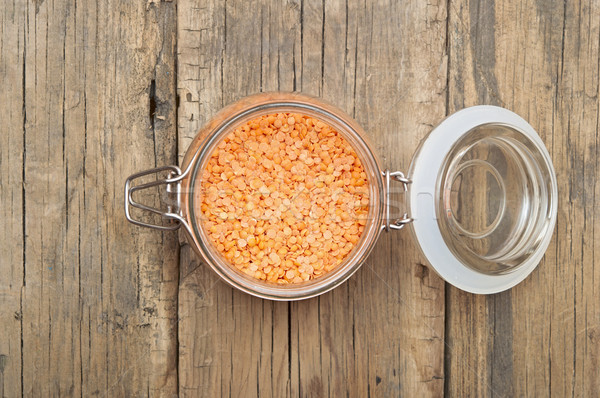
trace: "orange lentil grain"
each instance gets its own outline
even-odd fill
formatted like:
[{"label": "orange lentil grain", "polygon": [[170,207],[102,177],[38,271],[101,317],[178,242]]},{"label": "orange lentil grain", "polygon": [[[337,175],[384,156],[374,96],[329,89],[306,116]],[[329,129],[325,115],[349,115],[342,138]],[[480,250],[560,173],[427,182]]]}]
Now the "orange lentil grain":
[{"label": "orange lentil grain", "polygon": [[341,263],[358,242],[366,224],[369,201],[367,175],[354,149],[336,130],[319,120],[301,114],[279,113],[258,117],[234,129],[219,145],[210,157],[203,174],[198,203],[201,222],[213,245],[230,263],[242,272],[259,280],[277,284],[300,283],[321,277]]}]

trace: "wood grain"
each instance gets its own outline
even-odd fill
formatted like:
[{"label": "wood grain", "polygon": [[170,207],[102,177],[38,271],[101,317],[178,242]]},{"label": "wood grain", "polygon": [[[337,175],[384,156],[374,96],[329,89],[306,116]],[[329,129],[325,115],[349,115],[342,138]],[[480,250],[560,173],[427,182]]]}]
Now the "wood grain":
[{"label": "wood grain", "polygon": [[[179,306],[180,320],[180,393],[191,396],[237,395],[256,396],[396,395],[410,392],[435,395],[443,393],[444,284],[422,264],[407,234],[391,234],[383,237],[374,255],[351,281],[320,298],[290,304],[265,302],[240,293],[220,282],[206,266],[198,263],[187,246],[182,247]],[[349,2],[345,5],[332,2],[203,2],[188,0],[178,3],[178,33],[179,153],[181,158],[198,128],[224,105],[256,91],[298,91],[319,96],[353,114],[365,127],[386,165],[395,169],[407,169],[412,152],[421,138],[445,116],[446,57],[445,52],[445,2],[426,5],[411,1],[400,4]]]},{"label": "wood grain", "polygon": [[[5,224],[0,230],[0,396],[265,396],[595,396],[600,389],[600,304],[597,292],[600,280],[594,261],[600,247],[595,238],[600,208],[598,125],[600,118],[600,3],[592,2],[462,0],[434,1],[228,0],[107,0],[0,0],[0,216]],[[407,231],[382,235],[371,258],[347,283],[316,299],[292,303],[278,303],[254,298],[229,288],[193,254],[189,246],[175,235],[131,226],[122,214],[124,178],[136,171],[180,161],[196,132],[223,106],[256,91],[295,91],[318,96],[352,114],[366,130],[385,167],[406,171],[418,142],[447,115],[472,104],[496,104],[520,113],[540,134],[552,155],[559,182],[559,214],[555,236],[540,266],[520,286],[493,296],[474,296],[444,284],[425,263]],[[158,206],[157,192],[144,192],[139,199]]]},{"label": "wood grain", "polygon": [[24,130],[25,110],[23,105],[24,95],[23,77],[24,73],[24,43],[26,16],[25,8],[17,4],[8,5],[0,8],[0,86],[0,102],[4,105],[0,117],[0,216],[4,224],[0,231],[0,397],[11,397],[21,395],[22,387],[21,369],[22,361],[22,289],[24,285],[24,205],[23,165],[24,155]]},{"label": "wood grain", "polygon": [[[316,299],[291,304],[292,392],[294,396],[358,396],[441,395],[443,390],[443,363],[440,354],[443,349],[443,282],[424,267],[408,234],[391,233],[383,235],[373,253],[359,272],[346,284]],[[445,3],[432,2],[428,5],[416,2],[362,4],[349,2],[346,7],[326,2],[315,6],[305,2],[303,53],[302,91],[318,95],[352,114],[366,130],[384,165],[393,170],[406,170],[419,140],[445,116],[446,59],[445,54]],[[413,32],[420,32],[418,40]]]},{"label": "wood grain", "polygon": [[[120,1],[42,1],[3,1],[0,7],[2,103],[1,144],[2,215],[8,227],[2,228],[0,271],[1,277],[0,367],[2,396],[112,396],[173,395],[177,394],[176,343],[177,258],[172,249],[176,242],[175,237],[133,227],[123,218],[123,179],[132,172],[175,160],[175,92],[174,75],[175,21],[174,4]],[[155,195],[146,195],[151,203]]]},{"label": "wood grain", "polygon": [[598,249],[593,232],[598,224],[598,208],[596,202],[598,171],[598,40],[600,12],[598,3],[534,2],[452,1],[449,14],[450,73],[449,96],[449,113],[470,105],[486,103],[507,107],[524,117],[541,135],[553,159],[559,183],[559,213],[555,236],[544,259],[530,277],[510,291],[491,296],[473,296],[451,287],[447,288],[447,310],[446,391],[447,395],[506,396],[591,396],[598,392],[598,331],[600,316],[596,291],[599,276],[594,259]]},{"label": "wood grain", "polygon": [[[288,304],[258,299],[234,290],[223,282],[204,264],[200,264],[189,247],[184,243],[181,250],[179,308],[179,348],[180,378],[180,396],[242,396],[253,395],[281,397],[289,390],[289,365]],[[184,1],[179,3],[178,47],[179,57],[178,91],[181,102],[179,110],[179,151],[181,159],[189,142],[200,127],[223,106],[247,95],[262,90],[293,90],[295,72],[292,62],[295,56],[299,57],[299,43],[294,44],[300,37],[300,8],[293,4],[268,6],[243,2],[236,3]]]}]

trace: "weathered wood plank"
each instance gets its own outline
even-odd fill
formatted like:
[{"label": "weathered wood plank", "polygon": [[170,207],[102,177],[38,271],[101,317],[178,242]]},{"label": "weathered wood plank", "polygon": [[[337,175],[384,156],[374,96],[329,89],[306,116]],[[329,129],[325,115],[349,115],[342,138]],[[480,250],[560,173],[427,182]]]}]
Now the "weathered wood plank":
[{"label": "weathered wood plank", "polygon": [[[506,395],[512,386],[512,379],[499,381],[493,385],[491,353],[504,353],[512,357],[512,334],[511,291],[494,296],[482,296],[469,294],[447,285],[446,290],[446,337],[448,345],[445,352],[446,394],[456,396],[464,394],[477,396],[492,395]],[[498,85],[494,69],[497,59],[495,49],[495,11],[493,2],[451,2],[449,10],[448,33],[450,62],[449,77],[448,110],[449,114],[468,106],[479,104],[504,105],[499,98]],[[494,334],[495,314],[502,318],[499,324],[509,328],[502,334]],[[504,369],[503,377],[512,377],[512,369]],[[495,305],[496,301],[501,302],[500,309]]]},{"label": "weathered wood plank", "polygon": [[[174,83],[175,5],[170,3],[116,1],[100,2],[63,1],[5,2],[2,6],[1,70],[3,107],[2,125],[2,211],[8,227],[4,229],[1,249],[2,297],[1,341],[3,396],[56,396],[60,395],[103,396],[172,395],[177,394],[176,341],[177,260],[174,237],[130,226],[122,215],[124,177],[143,168],[175,161],[175,87]],[[146,195],[147,201],[155,201],[154,195]]]},{"label": "weathered wood plank", "polygon": [[[376,249],[362,269],[345,285],[315,300],[292,304],[292,355],[298,355],[299,376],[297,382],[297,394],[368,396],[426,395],[437,396],[443,392],[443,363],[444,307],[443,282],[420,264],[421,260],[409,234],[383,234]],[[316,94],[350,112],[365,128],[386,168],[407,170],[418,141],[445,115],[446,60],[445,55],[445,3],[404,2],[399,4],[349,2],[346,7],[326,1],[320,19],[317,6],[312,10],[304,3],[304,31],[315,31],[318,43],[320,30],[324,34],[322,49],[308,38],[303,41],[304,64],[302,78],[304,91]],[[319,336],[317,348],[313,336]],[[321,55],[321,64],[314,62]]]},{"label": "weathered wood plank", "polygon": [[447,287],[447,309],[446,394],[453,395],[497,396],[592,395],[598,391],[598,328],[600,316],[596,290],[599,276],[594,264],[598,246],[593,240],[598,211],[595,196],[597,192],[598,70],[598,38],[600,14],[597,3],[534,2],[451,1],[449,22],[450,68],[449,113],[470,105],[486,103],[504,106],[526,118],[542,137],[551,153],[559,181],[559,214],[555,237],[543,261],[530,277],[509,292],[487,297],[469,295],[451,287]]},{"label": "weathered wood plank", "polygon": [[[600,308],[595,293],[600,277],[593,263],[598,250],[594,235],[598,220],[598,82],[600,11],[598,3],[458,1],[449,2],[448,41],[451,61],[446,60],[446,4],[308,1],[239,3],[191,0],[169,1],[37,1],[32,3],[5,0],[0,8],[0,79],[3,110],[0,119],[0,214],[6,223],[0,234],[0,396],[37,395],[133,396],[160,395],[233,395],[290,396],[323,395],[441,395],[444,381],[447,395],[594,395],[598,390]],[[122,215],[122,182],[131,172],[177,161],[199,128],[224,105],[250,93],[271,90],[298,90],[322,97],[354,115],[365,128],[387,167],[406,170],[417,142],[446,114],[473,104],[499,104],[520,113],[539,131],[551,152],[561,184],[558,230],[544,261],[526,281],[509,292],[490,297],[474,296],[447,286],[445,367],[441,356],[444,349],[444,284],[425,267],[407,233],[384,235],[370,260],[347,284],[317,299],[291,304],[266,302],[234,291],[195,258],[186,244],[181,248],[179,305],[176,236],[130,227]],[[174,50],[177,37],[179,118],[175,120]],[[177,383],[177,305],[179,312],[179,387]],[[444,102],[448,64],[450,68],[447,109]],[[157,198],[149,192],[142,199],[157,203]]]},{"label": "weathered wood plank", "polygon": [[21,381],[22,357],[21,351],[22,309],[21,304],[24,279],[23,220],[23,187],[24,130],[25,110],[23,104],[24,98],[23,77],[24,73],[26,5],[19,2],[4,2],[0,9],[0,88],[0,103],[4,104],[0,116],[0,217],[4,224],[0,231],[0,318],[0,397],[11,397],[21,395]]},{"label": "weathered wood plank", "polygon": [[[179,24],[178,29],[178,93],[180,98],[179,119],[179,153],[181,158],[198,129],[223,106],[249,94],[261,91],[294,90],[294,77],[298,72],[293,58],[299,57],[300,44],[299,5],[295,3],[202,2],[195,0],[188,0],[178,3]],[[289,371],[288,324],[288,304],[258,299],[234,290],[223,282],[204,264],[200,264],[188,246],[184,244],[181,251],[179,309],[180,395],[185,396],[285,396],[288,388]]]},{"label": "weathered wood plank", "polygon": [[[179,99],[178,118],[178,154],[181,161],[189,144],[198,130],[222,106],[221,93],[221,72],[222,54],[224,47],[223,33],[225,20],[224,7],[215,2],[199,2],[182,0],[178,4],[178,28],[177,33],[178,47],[177,60],[178,64],[177,89]],[[212,310],[217,301],[218,277],[209,269],[199,262],[192,250],[186,243],[182,241],[180,253],[180,281],[178,301],[179,335],[179,392],[181,397],[200,396],[202,391],[206,391],[205,396],[216,395],[224,396],[221,387],[221,367],[221,353],[218,345],[218,328],[225,323],[223,319],[230,311],[219,314]]]},{"label": "weathered wood plank", "polygon": [[[350,282],[321,298],[295,303],[289,305],[253,299],[224,285],[206,266],[199,264],[187,246],[182,248],[180,302],[180,393],[208,396],[225,394],[306,396],[348,393],[352,395],[415,393],[441,395],[443,388],[444,295],[442,281],[423,267],[408,234],[389,235],[382,238],[376,254]],[[322,97],[354,114],[370,133],[373,142],[389,167],[406,170],[418,142],[445,114],[446,59],[445,54],[445,4],[380,4],[320,2],[261,2],[257,4],[187,1],[179,2],[178,52],[179,136],[180,160],[197,130],[225,104],[255,91],[296,90]]]}]

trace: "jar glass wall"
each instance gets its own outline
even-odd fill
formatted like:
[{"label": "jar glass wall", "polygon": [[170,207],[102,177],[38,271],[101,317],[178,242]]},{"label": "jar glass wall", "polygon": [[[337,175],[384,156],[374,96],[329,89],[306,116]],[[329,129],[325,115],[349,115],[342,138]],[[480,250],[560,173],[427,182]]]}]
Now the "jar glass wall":
[{"label": "jar glass wall", "polygon": [[[260,297],[276,300],[292,300],[313,297],[332,289],[342,283],[358,270],[372,249],[381,230],[383,207],[383,186],[381,170],[378,160],[365,139],[363,130],[348,116],[343,112],[314,98],[295,94],[280,94],[264,93],[244,99],[243,106],[236,104],[231,108],[226,109],[217,117],[222,121],[206,133],[206,139],[190,162],[191,172],[186,185],[184,197],[184,215],[190,222],[192,233],[189,237],[197,251],[210,266],[226,281],[239,289]],[[197,209],[202,180],[201,176],[211,155],[226,136],[239,126],[260,116],[284,112],[300,114],[317,119],[331,126],[353,147],[362,164],[367,175],[369,191],[369,207],[367,222],[359,240],[353,250],[332,270],[313,280],[296,284],[281,285],[257,280],[233,267],[215,248],[202,225]]]}]

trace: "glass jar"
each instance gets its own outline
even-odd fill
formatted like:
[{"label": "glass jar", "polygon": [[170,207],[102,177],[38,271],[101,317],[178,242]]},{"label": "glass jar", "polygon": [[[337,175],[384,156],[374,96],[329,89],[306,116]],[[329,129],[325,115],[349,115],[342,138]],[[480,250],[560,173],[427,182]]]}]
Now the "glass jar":
[{"label": "glass jar", "polygon": [[[551,239],[557,215],[557,182],[550,157],[541,139],[526,121],[508,110],[492,106],[477,106],[462,110],[448,117],[424,139],[414,156],[407,174],[383,168],[360,126],[344,112],[315,98],[295,93],[262,93],[242,99],[220,111],[195,137],[186,153],[181,167],[167,166],[142,172],[128,177],[125,186],[125,211],[127,219],[135,224],[165,230],[174,230],[183,226],[187,240],[201,258],[230,285],[255,296],[275,300],[298,300],[316,296],[335,288],[353,275],[367,258],[382,231],[398,230],[408,225],[425,258],[437,273],[448,282],[468,292],[487,294],[506,290],[523,280],[539,263]],[[212,153],[223,139],[236,127],[259,116],[281,112],[298,113],[318,119],[331,126],[353,146],[367,174],[370,201],[367,225],[354,248],[338,266],[316,279],[298,284],[281,285],[260,281],[239,271],[216,251],[194,213],[196,196],[202,173]],[[165,211],[138,203],[133,197],[134,192],[160,185],[166,185]],[[171,223],[163,225],[151,224],[132,217],[131,206],[158,214]],[[140,177],[167,172],[167,177],[143,184],[135,184]],[[406,209],[399,218],[391,214],[398,212],[396,196],[400,192],[404,194]]]}]

